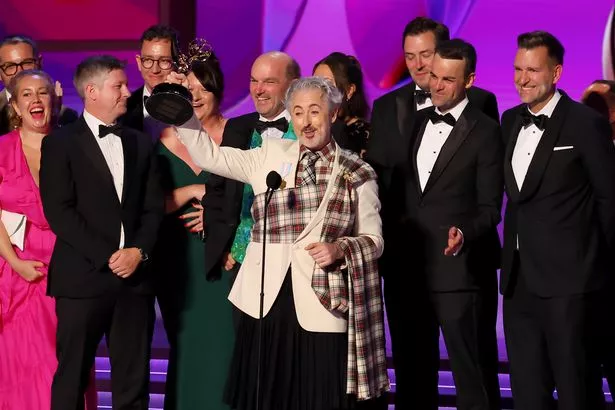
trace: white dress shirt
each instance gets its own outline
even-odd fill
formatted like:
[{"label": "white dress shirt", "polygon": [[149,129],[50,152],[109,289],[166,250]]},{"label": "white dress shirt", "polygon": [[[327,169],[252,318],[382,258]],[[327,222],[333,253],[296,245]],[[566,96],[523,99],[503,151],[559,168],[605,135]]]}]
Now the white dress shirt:
[{"label": "white dress shirt", "polygon": [[[100,148],[103,155],[108,166],[113,179],[114,186],[120,202],[122,197],[124,178],[124,159],[122,142],[120,137],[114,134],[109,134],[103,138],[99,138],[99,125],[107,125],[84,109],[83,115],[86,122],[93,134],[95,140]],[[120,249],[124,247],[125,237],[123,224],[122,222],[121,227],[119,247]]]},{"label": "white dress shirt", "polygon": [[[428,120],[417,154],[416,160],[421,191],[423,191],[426,185],[433,168],[443,146],[451,132],[453,127],[443,121],[433,125],[432,120]],[[446,112],[441,112],[438,108],[434,109],[437,114],[443,115],[450,113],[457,121],[469,102],[467,97],[450,110]]]},{"label": "white dress shirt", "polygon": [[[262,132],[261,136],[263,139],[270,138],[275,138],[280,139],[284,136],[284,132],[274,127],[266,129]],[[270,122],[275,121],[281,118],[286,118],[290,124],[291,117],[290,114],[286,109],[277,116],[271,120],[267,119],[261,115],[259,115],[259,120],[265,122]]]},{"label": "white dress shirt", "polygon": [[[421,104],[416,103],[416,110],[418,111],[433,106],[433,104],[431,100],[431,98],[427,97],[429,98],[426,98],[425,102]],[[415,90],[423,90],[419,86],[415,84]]]},{"label": "white dress shirt", "polygon": [[[533,123],[526,127],[522,127],[519,133],[514,149],[512,159],[512,167],[516,182],[519,190],[521,190],[523,183],[534,154],[540,141],[544,131],[540,129]],[[536,116],[542,115],[551,116],[557,104],[561,97],[561,95],[556,89],[555,93],[549,101],[539,112],[535,113],[529,113]]]},{"label": "white dress shirt", "polygon": [[153,118],[145,108],[145,100],[151,96],[151,92],[148,90],[147,86],[143,86],[143,131],[152,137],[154,141],[158,140],[163,130],[169,126]]}]

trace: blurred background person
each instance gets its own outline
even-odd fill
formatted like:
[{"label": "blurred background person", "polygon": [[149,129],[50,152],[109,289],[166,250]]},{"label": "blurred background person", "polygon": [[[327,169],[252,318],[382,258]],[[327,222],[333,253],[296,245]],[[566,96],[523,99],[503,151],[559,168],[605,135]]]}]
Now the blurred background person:
[{"label": "blurred background person", "polygon": [[[234,341],[232,306],[227,298],[231,284],[228,276],[222,275],[220,262],[225,251],[230,251],[230,243],[224,248],[218,247],[216,234],[208,235],[204,245],[205,231],[202,198],[208,196],[206,187],[211,175],[194,164],[184,145],[179,141],[173,127],[164,130],[156,147],[164,189],[166,194],[166,213],[155,250],[155,263],[156,291],[170,347],[169,364],[166,383],[165,400],[165,409],[229,409],[221,402]],[[219,111],[224,89],[224,79],[217,56],[212,53],[207,59],[193,61],[188,75],[189,89],[192,94],[194,111],[201,124],[218,145],[222,143],[226,120]],[[219,180],[211,195],[224,196],[224,189],[218,186],[225,182]],[[238,220],[238,214],[234,213],[234,219]]]},{"label": "blurred background person", "polygon": [[[606,118],[608,119],[612,130],[612,137],[615,144],[615,81],[609,80],[596,80],[584,91],[581,101],[585,104],[593,108]],[[597,327],[601,333],[598,338],[600,342],[600,357],[604,375],[608,383],[611,394],[615,391],[615,351],[613,348],[615,345],[615,327],[610,323],[604,323]],[[609,288],[604,296],[602,310],[606,312],[613,312],[615,309],[615,303],[611,297],[614,285],[612,278],[608,284]]]},{"label": "blurred background person", "polygon": [[[18,35],[11,35],[0,40],[0,78],[6,88],[0,94],[0,135],[6,134],[13,129],[10,124],[9,111],[10,106],[9,102],[11,95],[8,87],[11,79],[19,72],[23,70],[36,69],[42,69],[42,57],[39,53],[37,45],[32,39],[26,36]],[[56,98],[58,98],[59,115],[57,116],[56,125],[61,126],[76,121],[78,117],[77,112],[70,108],[62,105],[62,86],[57,80],[54,85]]]},{"label": "blurred background person", "polygon": [[313,75],[325,78],[332,82],[342,94],[343,98],[334,127],[333,134],[336,141],[342,148],[349,149],[363,156],[366,149],[370,131],[370,125],[366,120],[369,108],[364,89],[363,76],[360,64],[355,57],[338,52],[333,52],[315,64],[313,71]]},{"label": "blurred background person", "polygon": [[584,92],[582,98],[583,103],[593,108],[608,119],[613,132],[613,139],[615,140],[615,80],[595,80]]},{"label": "blurred background person", "polygon": [[[25,237],[22,249],[12,244],[9,235],[19,228],[0,223],[0,409],[45,410],[50,408],[52,378],[57,366],[55,333],[57,325],[54,299],[46,295],[48,267],[55,241],[55,237],[44,216],[39,190],[40,148],[43,139],[57,122],[57,103],[52,78],[40,70],[22,70],[12,77],[7,90],[11,97],[9,113],[11,132],[0,138],[0,213],[6,211],[24,216]],[[88,409],[95,410],[97,406],[95,386],[91,377],[85,401]]]}]

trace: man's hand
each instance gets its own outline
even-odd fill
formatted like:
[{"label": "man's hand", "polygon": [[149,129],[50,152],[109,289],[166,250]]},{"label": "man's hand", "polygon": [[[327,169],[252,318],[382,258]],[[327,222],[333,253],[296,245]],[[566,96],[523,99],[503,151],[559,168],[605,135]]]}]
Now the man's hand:
[{"label": "man's hand", "polygon": [[228,271],[232,270],[236,263],[237,263],[233,257],[232,256],[230,252],[226,252],[223,256],[222,260],[223,264],[225,270]]},{"label": "man's hand", "polygon": [[463,245],[464,238],[463,237],[463,233],[459,229],[455,227],[450,227],[448,234],[448,242],[447,246],[444,251],[444,255],[449,256],[455,256],[461,249]]},{"label": "man's hand", "polygon": [[113,254],[109,259],[109,268],[118,276],[122,278],[127,278],[133,274],[141,261],[141,254],[138,248],[127,248],[123,249],[120,249]]},{"label": "man's hand", "polygon": [[320,268],[324,268],[334,263],[339,260],[344,258],[344,254],[340,246],[336,243],[330,243],[320,242],[318,243],[313,243],[308,245],[305,249],[314,260],[318,264]]},{"label": "man's hand", "polygon": [[180,73],[174,72],[170,72],[166,78],[166,82],[169,83],[175,84],[179,84],[187,88],[188,88],[188,81],[186,75]]},{"label": "man's hand", "polygon": [[57,107],[58,113],[61,109],[61,108],[63,101],[63,90],[60,82],[59,81],[55,81],[55,91],[57,102]]}]

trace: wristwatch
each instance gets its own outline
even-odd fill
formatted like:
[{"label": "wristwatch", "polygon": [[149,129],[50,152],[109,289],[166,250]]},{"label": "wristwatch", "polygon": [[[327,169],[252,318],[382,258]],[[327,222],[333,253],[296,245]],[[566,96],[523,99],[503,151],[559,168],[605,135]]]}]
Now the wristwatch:
[{"label": "wristwatch", "polygon": [[141,261],[144,262],[148,260],[149,258],[148,254],[141,248],[138,248],[139,252],[141,256]]}]

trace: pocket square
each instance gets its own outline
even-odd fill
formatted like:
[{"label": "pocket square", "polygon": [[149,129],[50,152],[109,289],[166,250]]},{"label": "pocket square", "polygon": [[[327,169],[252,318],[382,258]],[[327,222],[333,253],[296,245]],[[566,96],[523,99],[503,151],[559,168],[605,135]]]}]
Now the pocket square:
[{"label": "pocket square", "polygon": [[574,148],[574,146],[560,146],[558,147],[554,147],[553,150],[554,151],[569,150]]}]

